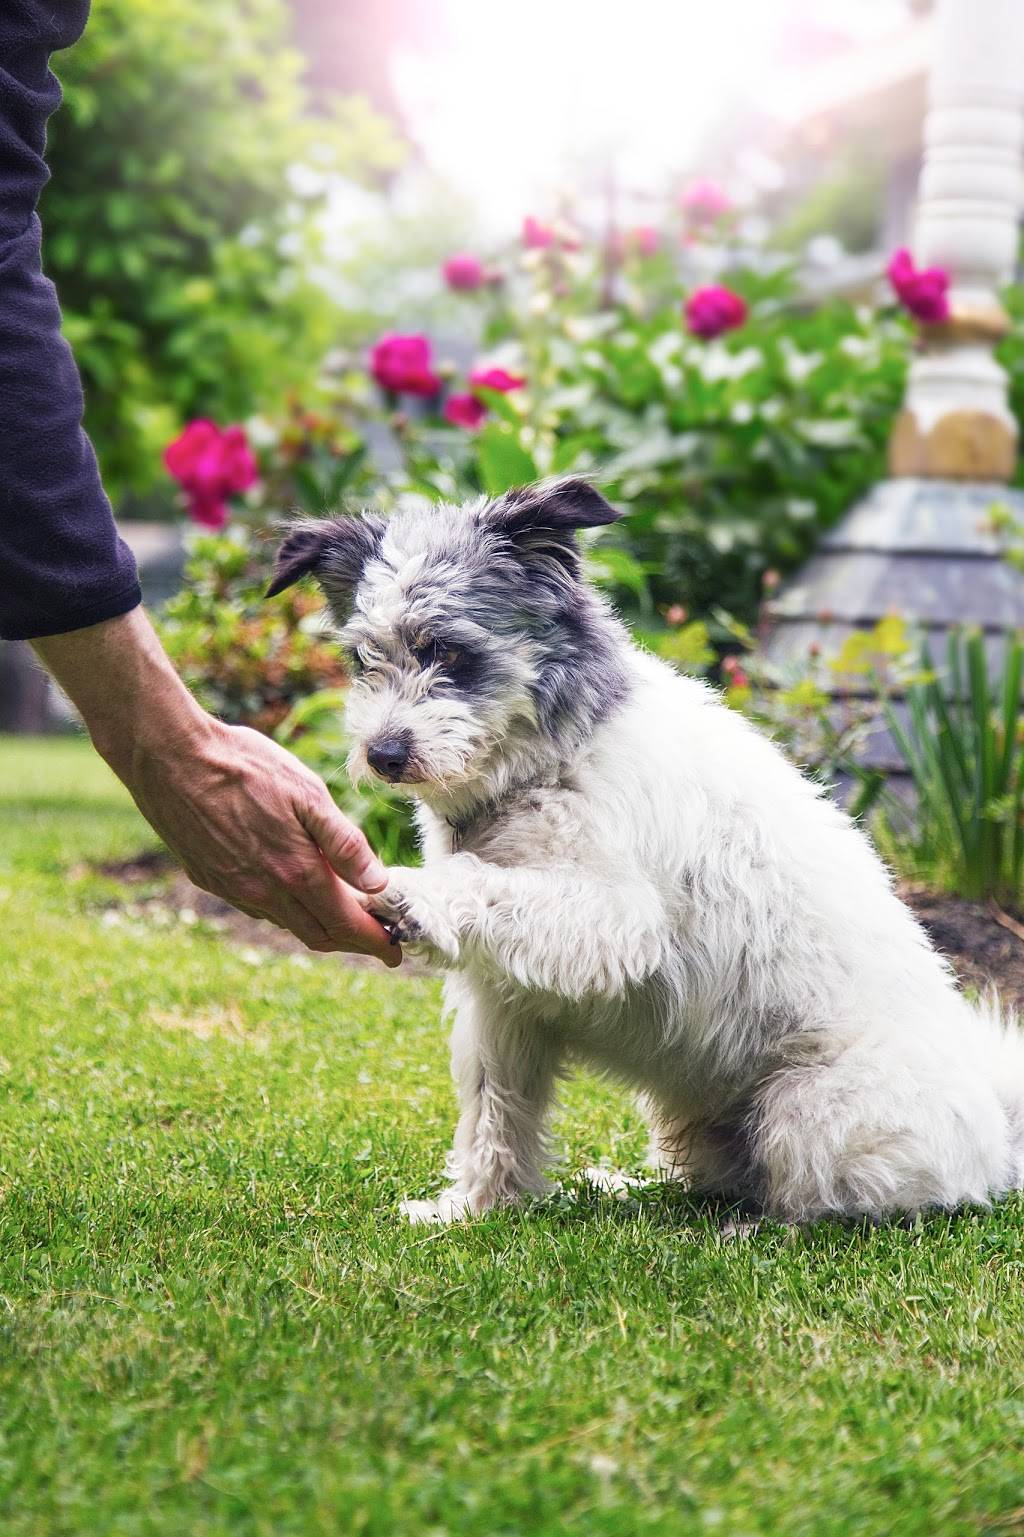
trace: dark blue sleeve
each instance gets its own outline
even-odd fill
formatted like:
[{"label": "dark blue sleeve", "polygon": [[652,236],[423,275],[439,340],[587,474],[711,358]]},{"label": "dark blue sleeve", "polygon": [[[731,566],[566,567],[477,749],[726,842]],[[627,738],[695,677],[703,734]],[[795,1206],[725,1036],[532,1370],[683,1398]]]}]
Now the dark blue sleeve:
[{"label": "dark blue sleeve", "polygon": [[88,0],[0,0],[0,635],[11,640],[67,632],[125,613],[142,600],[134,559],[118,535],[90,442],[82,429],[83,393],[74,359],[60,332],[60,312],[54,287],[42,274],[37,202],[48,175],[44,160],[47,118],[60,104],[60,86],[49,68],[49,53],[70,45],[82,34],[88,13]]}]

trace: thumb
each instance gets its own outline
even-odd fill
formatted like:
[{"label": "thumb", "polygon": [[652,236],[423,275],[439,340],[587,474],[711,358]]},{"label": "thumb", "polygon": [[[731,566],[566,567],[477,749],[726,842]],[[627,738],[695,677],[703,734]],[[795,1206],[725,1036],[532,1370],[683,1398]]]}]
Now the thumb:
[{"label": "thumb", "polygon": [[325,788],[322,799],[301,814],[300,819],[335,873],[351,885],[365,892],[378,892],[388,884],[387,871],[375,855],[361,830],[338,811]]}]

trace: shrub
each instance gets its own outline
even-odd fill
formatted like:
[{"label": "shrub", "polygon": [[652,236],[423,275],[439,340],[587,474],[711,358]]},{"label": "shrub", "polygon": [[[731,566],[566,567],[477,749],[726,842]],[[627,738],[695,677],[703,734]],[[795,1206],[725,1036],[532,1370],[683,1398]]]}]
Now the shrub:
[{"label": "shrub", "polygon": [[[789,276],[736,272],[726,288],[698,290],[714,297],[714,318],[735,328],[711,340],[686,334],[679,277],[668,253],[629,260],[617,302],[610,302],[591,257],[544,248],[530,251],[527,280],[506,282],[504,296],[467,294],[462,302],[486,306],[488,342],[524,387],[495,389],[481,382],[452,380],[449,400],[415,405],[401,421],[403,470],[397,484],[435,498],[501,492],[514,484],[566,470],[593,472],[627,516],[597,547],[606,582],[621,602],[641,615],[678,601],[699,617],[719,605],[750,620],[756,611],[766,568],[789,569],[808,553],[816,539],[881,473],[888,427],[901,394],[911,336],[905,321],[834,301],[810,313],[796,303]],[[739,296],[726,315],[722,294]]]},{"label": "shrub", "polygon": [[178,672],[206,708],[224,720],[272,733],[297,702],[319,689],[341,687],[347,677],[338,651],[322,635],[322,602],[318,596],[300,585],[268,604],[264,596],[272,567],[271,544],[243,525],[235,524],[224,533],[194,536],[190,543],[183,589],[164,606],[159,616],[160,636]]},{"label": "shrub", "polygon": [[[338,649],[325,634],[323,598],[311,582],[297,585],[269,603],[264,596],[272,574],[279,526],[294,510],[319,513],[366,484],[365,445],[337,409],[314,414],[296,403],[279,427],[261,421],[256,448],[241,427],[223,431],[208,422],[191,423],[167,454],[168,465],[183,488],[183,498],[193,520],[206,530],[212,521],[219,531],[191,535],[183,589],[164,605],[158,620],[162,639],[180,674],[202,702],[222,719],[273,732],[299,701],[322,689],[339,688],[347,678]],[[199,472],[211,475],[218,517],[210,518],[210,486]],[[228,503],[232,488],[247,488],[244,503]],[[241,464],[245,474],[226,476],[225,465],[233,471]]]},{"label": "shrub", "polygon": [[312,111],[302,83],[302,60],[289,43],[288,7],[273,0],[95,0],[83,40],[58,61],[67,103],[51,124],[48,153],[53,175],[44,203],[45,261],[62,297],[67,331],[84,377],[88,423],[111,492],[149,493],[157,482],[161,450],[185,418],[203,416],[236,421],[255,409],[276,410],[292,387],[307,391],[334,336],[339,317],[314,277],[324,180],[335,172],[369,181],[401,158],[398,142],[382,120],[359,102],[340,102]]}]

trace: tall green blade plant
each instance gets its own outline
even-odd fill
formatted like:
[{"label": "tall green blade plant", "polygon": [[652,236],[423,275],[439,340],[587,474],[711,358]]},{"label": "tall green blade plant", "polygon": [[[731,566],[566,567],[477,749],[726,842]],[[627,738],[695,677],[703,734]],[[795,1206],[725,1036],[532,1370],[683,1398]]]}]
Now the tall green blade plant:
[{"label": "tall green blade plant", "polygon": [[1024,633],[1007,633],[1001,679],[990,676],[982,632],[972,628],[952,630],[947,639],[944,670],[937,669],[927,641],[921,648],[921,667],[906,685],[906,719],[902,721],[888,691],[881,696],[885,720],[912,779],[915,799],[910,830],[895,834],[895,842],[920,873],[968,898],[1020,902],[1024,872],[1024,714],[1020,692],[1024,670]]}]

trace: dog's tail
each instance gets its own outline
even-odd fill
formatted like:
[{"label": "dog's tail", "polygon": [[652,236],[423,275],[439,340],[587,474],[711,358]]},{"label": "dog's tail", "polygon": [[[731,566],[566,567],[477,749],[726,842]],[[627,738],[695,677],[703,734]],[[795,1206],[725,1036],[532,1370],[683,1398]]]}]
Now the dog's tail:
[{"label": "dog's tail", "polygon": [[1016,1012],[1005,1006],[993,988],[975,1006],[974,1011],[982,1036],[981,1046],[988,1060],[990,1078],[1006,1113],[1010,1134],[1012,1166],[1010,1188],[1024,1188],[1024,1026]]}]

